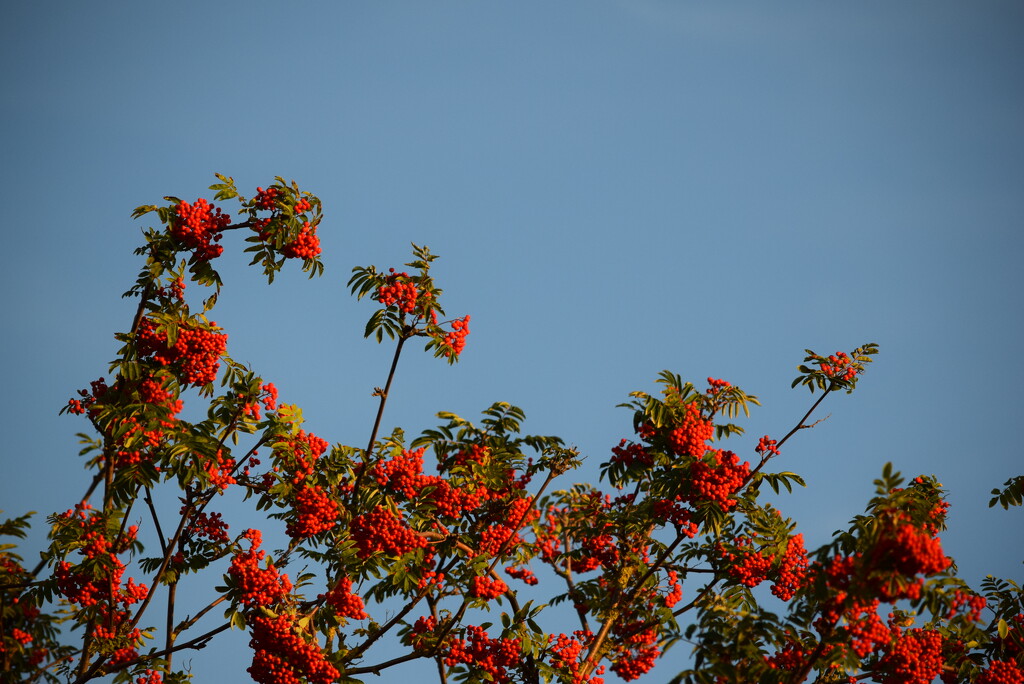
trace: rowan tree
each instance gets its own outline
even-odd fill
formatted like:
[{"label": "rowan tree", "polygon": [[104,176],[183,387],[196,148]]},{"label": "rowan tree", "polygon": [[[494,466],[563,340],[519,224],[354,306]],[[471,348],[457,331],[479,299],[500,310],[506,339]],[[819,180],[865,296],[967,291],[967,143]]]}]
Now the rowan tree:
[{"label": "rowan tree", "polygon": [[[776,469],[788,441],[810,426],[821,402],[838,392],[853,393],[878,348],[874,343],[824,356],[807,349],[792,386],[811,390],[810,409],[777,437],[747,438],[739,421],[760,400],[729,381],[712,378],[698,385],[666,370],[656,378],[657,391],[635,391],[623,406],[632,413],[632,431],[609,449],[597,486],[572,481],[581,456],[557,437],[523,433],[524,411],[506,403],[493,403],[474,421],[442,411],[437,427],[409,440],[401,430],[379,434],[399,359],[410,341],[451,364],[459,360],[470,332],[470,315],[448,316],[430,269],[437,256],[415,244],[411,262],[397,268],[356,267],[348,283],[354,296],[373,303],[364,334],[395,349],[365,443],[332,442],[305,429],[300,409],[279,397],[275,383],[228,355],[228,334],[208,317],[224,284],[215,267],[226,231],[244,230],[252,265],[261,266],[269,284],[289,260],[313,277],[323,273],[318,234],[321,200],[280,178],[246,199],[230,178],[218,176],[211,201],[174,199],[137,208],[133,216],[155,219],[136,254],[145,261],[127,295],[139,301],[115,362],[61,409],[87,426],[80,436],[90,480],[81,499],[49,517],[49,547],[31,568],[9,543],[0,548],[0,668],[6,681],[182,682],[191,678],[174,656],[206,645],[229,628],[249,631],[253,655],[248,674],[262,684],[356,682],[413,659],[431,661],[440,681],[600,683],[612,675],[628,681],[647,675],[670,646],[693,649],[692,665],[673,682],[926,682],[1024,683],[1024,599],[1017,583],[989,578],[976,591],[962,581],[940,544],[948,507],[942,485],[926,474],[907,480],[887,465],[866,508],[826,545],[808,550],[795,522],[761,496],[805,484],[797,473]],[[242,524],[217,509],[220,495],[240,491],[254,511]],[[206,607],[185,615],[177,606],[179,590],[210,594]],[[1011,479],[990,504],[1021,505],[1022,479]],[[30,532],[28,514],[0,524],[0,535],[22,539]],[[157,512],[156,493],[182,502],[173,519]],[[283,531],[288,543],[274,550],[263,543],[265,530]],[[197,420],[183,418],[185,401],[204,407]]]}]

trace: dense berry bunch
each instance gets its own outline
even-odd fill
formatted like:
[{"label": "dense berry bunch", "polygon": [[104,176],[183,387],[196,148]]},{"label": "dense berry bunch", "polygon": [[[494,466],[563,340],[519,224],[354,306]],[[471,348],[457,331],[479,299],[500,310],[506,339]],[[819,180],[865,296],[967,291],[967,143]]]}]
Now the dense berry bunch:
[{"label": "dense berry bunch", "polygon": [[985,671],[975,680],[975,684],[1024,684],[1024,671],[1013,662],[1009,661],[993,660]]},{"label": "dense berry bunch", "polygon": [[943,664],[942,651],[942,637],[938,632],[921,629],[912,629],[903,634],[898,634],[894,643],[879,664],[879,668],[884,674],[879,681],[883,684],[929,684],[941,673]]},{"label": "dense berry bunch", "polygon": [[721,509],[726,510],[734,506],[737,501],[731,497],[744,485],[750,473],[750,462],[740,463],[736,454],[730,451],[718,450],[711,450],[704,459],[697,459],[689,468],[691,494],[689,499],[693,503],[708,501],[716,503]]},{"label": "dense berry bunch", "polygon": [[844,613],[846,624],[841,628],[849,640],[851,648],[859,657],[863,658],[889,644],[892,634],[890,630],[883,622],[878,614],[879,600],[874,600],[866,603],[860,603],[855,601],[847,607]]},{"label": "dense berry bunch", "polygon": [[291,258],[313,259],[321,253],[319,238],[316,234],[316,226],[311,225],[309,222],[304,222],[297,236],[291,241],[282,246],[281,253],[285,256]]},{"label": "dense berry bunch", "polygon": [[[593,635],[591,632],[577,630],[571,637],[563,634],[549,636],[549,649],[551,653],[550,665],[555,668],[565,671],[568,676],[570,684],[604,684],[603,678],[596,676],[587,676],[583,667],[586,662],[586,648],[584,644],[592,639]],[[595,675],[603,674],[605,668],[601,666],[594,671]]]},{"label": "dense berry bunch", "polygon": [[296,435],[284,439],[274,444],[275,471],[282,470],[289,475],[289,479],[292,484],[297,485],[307,478],[313,471],[317,461],[326,451],[329,445],[326,441],[312,433],[307,433],[300,429]]},{"label": "dense berry bunch", "polygon": [[665,607],[672,608],[682,599],[682,587],[676,571],[672,570],[667,573],[668,582],[670,589],[669,593],[664,597]]},{"label": "dense berry bunch", "polygon": [[451,322],[452,330],[446,334],[443,339],[444,347],[442,347],[445,356],[458,358],[465,347],[465,339],[470,331],[468,325],[471,316],[467,315],[460,319],[456,319]]},{"label": "dense berry bunch", "polygon": [[485,679],[500,683],[512,681],[507,670],[519,663],[522,656],[520,639],[491,639],[482,627],[470,625],[466,629],[467,639],[452,639],[449,643],[444,663],[450,667],[460,664],[467,664],[471,670],[483,673]]},{"label": "dense berry bunch", "polygon": [[264,567],[259,567],[266,555],[265,551],[257,549],[261,543],[261,534],[256,530],[247,530],[247,536],[252,542],[251,550],[244,552],[240,552],[233,557],[228,573],[237,588],[238,602],[249,607],[273,605],[283,600],[293,588],[287,575],[279,573],[272,563],[267,562]]},{"label": "dense berry bunch", "polygon": [[620,463],[628,467],[636,464],[650,467],[653,463],[653,458],[642,445],[630,442],[623,438],[618,445],[612,449],[613,456],[611,460],[612,464]]},{"label": "dense berry bunch", "polygon": [[891,569],[907,577],[912,577],[918,574],[931,575],[941,572],[949,566],[950,561],[943,552],[940,540],[914,525],[907,522],[897,521],[882,532],[870,559],[871,564],[877,569]]},{"label": "dense berry bunch", "polygon": [[695,401],[686,405],[684,416],[680,425],[671,430],[668,435],[668,442],[674,454],[690,456],[700,458],[708,448],[707,443],[714,435],[714,427],[711,421],[705,419],[702,415],[699,407]]},{"label": "dense berry bunch", "polygon": [[382,552],[394,556],[401,556],[414,550],[426,547],[426,540],[408,527],[400,516],[383,506],[377,506],[374,511],[355,517],[350,524],[351,535],[356,544],[360,557],[366,558],[376,552]]},{"label": "dense berry bunch", "polygon": [[792,671],[800,668],[803,664],[805,658],[810,654],[799,643],[791,641],[785,644],[783,648],[779,650],[771,656],[765,658],[766,663],[773,669],[780,669],[788,671]]},{"label": "dense berry bunch", "polygon": [[216,380],[220,357],[226,352],[227,334],[215,332],[215,324],[211,322],[209,330],[184,324],[179,326],[174,345],[169,345],[166,331],[159,330],[153,321],[147,318],[142,320],[136,336],[137,351],[140,357],[150,359],[164,366],[174,366],[179,372],[184,383],[199,386],[211,383]]},{"label": "dense berry bunch", "polygon": [[221,239],[223,230],[230,224],[230,216],[222,213],[220,209],[212,206],[204,199],[200,198],[193,205],[186,202],[179,203],[175,210],[176,218],[172,220],[169,228],[172,236],[187,248],[193,250],[197,260],[206,261],[221,255],[223,247],[216,243]]},{"label": "dense berry bunch", "polygon": [[473,597],[488,600],[493,600],[500,596],[509,590],[507,584],[499,578],[494,578],[483,576],[474,576],[470,582],[469,595]]},{"label": "dense berry bunch", "polygon": [[505,571],[509,576],[522,581],[528,585],[533,586],[538,584],[538,580],[532,571],[526,568],[518,568],[514,566],[507,566]]},{"label": "dense berry bunch", "polygon": [[365,605],[361,597],[351,592],[352,582],[349,577],[341,577],[330,591],[322,597],[327,605],[331,606],[335,611],[335,615],[352,619],[369,619],[365,610]]},{"label": "dense berry bunch", "polygon": [[620,621],[611,631],[618,637],[614,640],[615,646],[613,650],[611,670],[624,680],[629,681],[636,679],[645,674],[653,668],[661,652],[657,645],[658,637],[656,630],[652,628],[637,630],[637,621]]},{"label": "dense berry bunch", "polygon": [[389,275],[385,279],[384,284],[380,285],[376,294],[376,298],[383,306],[396,306],[402,313],[413,313],[416,309],[420,294],[416,285],[410,278],[408,272],[397,272],[392,268]]},{"label": "dense berry bunch", "polygon": [[260,209],[269,210],[273,210],[277,208],[277,199],[280,194],[279,188],[271,187],[264,189],[257,186],[257,192],[254,201],[255,205]]},{"label": "dense berry bunch", "polygon": [[325,493],[322,487],[316,486],[303,486],[295,493],[295,503],[296,519],[287,525],[287,534],[294,539],[305,539],[333,528],[336,525],[339,511],[338,504]]},{"label": "dense berry bunch", "polygon": [[260,684],[299,684],[304,681],[313,684],[329,684],[340,677],[340,672],[326,660],[321,649],[313,643],[308,642],[295,632],[292,615],[279,615],[275,617],[252,616],[247,619],[253,631],[250,645],[254,650],[253,663],[247,670],[254,681]]},{"label": "dense berry bunch", "polygon": [[773,556],[762,551],[756,551],[752,548],[750,538],[741,536],[736,538],[736,552],[722,551],[721,557],[727,564],[728,574],[739,583],[749,587],[755,587],[765,580],[774,560]]},{"label": "dense berry bunch", "polygon": [[780,560],[776,578],[771,590],[774,595],[785,601],[789,600],[809,581],[809,562],[804,545],[802,533],[789,538],[786,551]]}]

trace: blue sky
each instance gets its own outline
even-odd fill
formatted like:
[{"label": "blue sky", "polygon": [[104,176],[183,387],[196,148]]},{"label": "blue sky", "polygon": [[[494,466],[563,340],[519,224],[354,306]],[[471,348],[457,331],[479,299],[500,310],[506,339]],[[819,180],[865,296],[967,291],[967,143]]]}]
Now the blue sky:
[{"label": "blue sky", "polygon": [[[3,76],[0,180],[7,193],[0,258],[5,331],[0,341],[8,390],[0,506],[9,514],[67,509],[86,488],[74,436],[85,424],[56,412],[76,390],[104,373],[135,305],[119,297],[134,279],[141,223],[129,220],[131,209],[169,194],[195,200],[221,171],[249,192],[280,174],[322,197],[325,277],[311,282],[294,269],[269,288],[237,258],[224,257],[225,293],[214,317],[230,333],[229,352],[277,384],[284,400],[303,406],[309,428],[332,442],[364,443],[391,352],[360,338],[370,306],[350,299],[344,286],[353,265],[399,266],[415,241],[443,256],[436,269],[449,313],[473,315],[467,350],[455,369],[422,354],[404,356],[386,422],[416,434],[442,409],[470,417],[498,399],[524,407],[528,432],[560,435],[589,457],[580,478],[596,480],[597,465],[630,429],[630,414],[614,407],[666,368],[698,381],[710,375],[738,383],[765,403],[746,424],[749,439],[730,446],[749,457],[758,435],[784,435],[809,405],[809,394],[788,388],[806,346],[827,354],[874,340],[882,351],[854,395],[830,397],[822,411],[832,417],[788,444],[779,467],[804,473],[810,487],[778,502],[816,546],[863,508],[885,461],[909,474],[934,473],[951,489],[951,528],[943,543],[970,582],[990,573],[1021,579],[1021,510],[987,509],[988,490],[1021,471],[1018,390],[1024,380],[1021,307],[1024,201],[1024,6],[1014,2],[709,3],[591,0],[555,3],[392,2],[11,4],[0,29]],[[194,657],[196,671],[244,681],[245,639],[236,637],[232,651]],[[671,659],[651,676],[658,682],[673,673]]]}]

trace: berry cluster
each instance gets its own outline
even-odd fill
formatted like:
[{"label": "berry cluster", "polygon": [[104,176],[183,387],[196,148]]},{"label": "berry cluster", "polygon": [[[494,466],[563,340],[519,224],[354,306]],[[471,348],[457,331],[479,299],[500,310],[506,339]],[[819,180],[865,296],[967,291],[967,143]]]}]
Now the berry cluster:
[{"label": "berry cluster", "polygon": [[222,231],[230,224],[230,216],[222,213],[219,208],[215,208],[204,199],[200,198],[193,205],[186,202],[179,203],[175,209],[176,218],[172,220],[169,227],[171,236],[186,247],[194,251],[196,260],[207,261],[222,255],[223,247],[217,244],[223,235]]},{"label": "berry cluster", "polygon": [[471,316],[467,315],[460,319],[455,319],[451,321],[452,330],[445,335],[443,339],[442,353],[447,357],[451,357],[458,358],[465,347],[465,338],[470,332],[468,325]]},{"label": "berry cluster", "polygon": [[283,600],[293,588],[288,575],[280,574],[273,564],[268,561],[265,567],[260,568],[260,562],[264,560],[266,553],[262,550],[257,550],[261,543],[261,535],[258,530],[247,530],[243,536],[253,541],[249,551],[237,553],[232,559],[228,572],[237,590],[238,602],[249,607],[273,605]]},{"label": "berry cluster", "polygon": [[797,534],[789,539],[786,550],[779,563],[776,578],[771,590],[774,595],[785,601],[790,600],[803,587],[808,583],[810,575],[809,570],[809,562],[805,548],[802,534]]},{"label": "berry cluster", "polygon": [[737,455],[731,451],[711,450],[705,458],[695,460],[689,469],[690,487],[691,491],[689,500],[693,503],[706,501],[713,502],[723,510],[727,510],[736,504],[736,500],[731,497],[743,486],[750,474],[750,462],[739,463]]},{"label": "berry cluster", "polygon": [[744,536],[738,536],[736,540],[736,551],[720,550],[722,560],[728,563],[728,574],[739,583],[749,587],[755,587],[765,580],[774,560],[773,556],[762,551],[755,551],[751,546],[751,540]]},{"label": "berry cluster", "polygon": [[[469,624],[466,628],[467,639],[452,638],[447,646],[444,662],[449,668],[464,663],[473,671],[482,673],[484,679],[501,684],[512,681],[507,669],[517,665],[523,656],[520,639],[490,639],[484,628]],[[477,677],[473,681],[480,681]]]},{"label": "berry cluster", "polygon": [[486,600],[492,600],[497,598],[509,590],[507,584],[499,578],[492,578],[484,576],[474,576],[470,582],[469,595],[476,598],[480,598]]},{"label": "berry cluster", "polygon": [[294,539],[306,539],[331,529],[336,525],[339,511],[338,504],[325,493],[322,487],[316,486],[303,486],[295,493],[295,503],[296,519],[288,523],[286,531],[288,535]]},{"label": "berry cluster", "polygon": [[1024,684],[1024,671],[1015,663],[1011,661],[993,660],[985,671],[981,673],[975,681],[975,684]]},{"label": "berry cluster", "polygon": [[677,572],[672,570],[667,573],[669,586],[671,590],[664,598],[665,606],[671,609],[682,599],[682,587],[679,581]]},{"label": "berry cluster", "polygon": [[611,464],[622,464],[629,468],[635,464],[646,467],[650,467],[654,461],[652,456],[648,452],[645,447],[640,444],[629,442],[623,438],[618,445],[612,448],[612,453]]},{"label": "berry cluster", "polygon": [[[392,267],[389,275],[385,277],[385,283],[379,286],[375,297],[383,306],[395,306],[403,313],[413,313],[416,309],[420,295],[417,287],[407,272],[396,272]],[[425,297],[430,293],[424,293]]]},{"label": "berry cluster", "polygon": [[776,440],[770,439],[769,435],[765,435],[760,438],[757,446],[755,447],[755,451],[763,456],[776,456],[780,454]]},{"label": "berry cluster", "polygon": [[373,511],[355,517],[350,524],[350,531],[361,558],[366,558],[377,552],[383,552],[391,556],[401,556],[414,550],[426,547],[427,541],[406,525],[400,515],[394,513],[386,506],[377,506]]},{"label": "berry cluster", "polygon": [[209,330],[184,323],[178,326],[177,337],[173,345],[169,345],[166,331],[159,330],[156,324],[148,318],[144,318],[139,327],[136,337],[137,352],[141,358],[152,360],[164,366],[172,366],[177,369],[184,383],[199,386],[211,383],[216,380],[220,357],[225,353],[228,335],[216,332],[215,324],[211,321]]},{"label": "berry cluster", "polygon": [[700,458],[708,448],[707,443],[714,435],[714,427],[711,421],[707,420],[702,416],[700,408],[695,401],[686,405],[684,414],[681,424],[669,432],[668,437],[669,446],[674,454],[682,456],[689,456]]},{"label": "berry cluster", "polygon": [[[592,632],[577,630],[571,637],[563,633],[549,636],[550,663],[552,667],[564,671],[569,677],[570,684],[604,684],[604,679],[598,676],[588,676],[584,674],[586,648],[585,643],[590,641],[593,637]],[[595,675],[604,674],[604,667],[600,666],[594,671]]]},{"label": "berry cluster", "polygon": [[918,574],[931,575],[941,572],[950,566],[950,559],[944,555],[939,538],[934,537],[924,530],[908,522],[899,519],[883,531],[874,548],[869,561],[878,570],[892,570],[906,577],[912,577]]},{"label": "berry cluster", "polygon": [[250,644],[254,651],[252,664],[247,670],[254,681],[260,684],[329,684],[340,678],[340,672],[326,659],[322,650],[314,643],[308,642],[296,633],[293,616],[282,614],[275,617],[249,616],[248,621],[252,629]]},{"label": "berry cluster", "polygon": [[837,353],[819,361],[819,366],[822,373],[830,378],[843,381],[849,381],[856,377],[858,371],[852,364],[850,357],[845,352],[837,352]]},{"label": "berry cluster", "polygon": [[[287,214],[287,196],[280,188],[272,187],[265,189],[258,187],[253,202],[255,208],[274,212],[270,218],[253,219],[251,227],[264,243],[270,242],[273,233],[287,226],[283,219],[283,214],[298,216],[312,209],[312,203],[306,198],[301,198],[292,205],[291,213]],[[307,260],[317,257],[321,252],[319,238],[316,234],[317,226],[308,221],[304,221],[295,238],[283,244],[280,248],[280,253],[287,258],[301,258]]]},{"label": "berry cluster", "polygon": [[942,671],[943,662],[942,653],[942,637],[938,632],[924,629],[912,629],[902,635],[897,627],[895,642],[879,663],[879,670],[884,673],[879,681],[885,684],[930,684]]},{"label": "berry cluster", "polygon": [[273,455],[275,462],[274,471],[284,470],[292,484],[297,485],[307,478],[313,472],[316,461],[325,453],[329,445],[326,441],[312,433],[308,433],[300,429],[296,435],[281,440],[275,443]]},{"label": "berry cluster", "polygon": [[280,193],[279,189],[274,187],[270,187],[264,190],[263,188],[257,186],[257,193],[253,200],[258,209],[273,210],[277,208],[277,198]]},{"label": "berry cluster", "polygon": [[[227,523],[223,521],[220,513],[214,513],[208,514],[204,512],[199,512],[193,519],[191,524],[187,529],[187,534],[198,537],[205,538],[211,541],[219,543],[225,543],[229,541],[229,536],[227,531],[229,527]],[[187,512],[188,508],[183,506],[180,512],[183,514]]]},{"label": "berry cluster", "polygon": [[349,577],[341,577],[327,594],[321,596],[325,601],[325,603],[333,608],[337,616],[353,619],[368,619],[368,615],[365,611],[365,605],[362,598],[351,592],[352,582]]},{"label": "berry cluster", "polygon": [[522,581],[528,585],[533,586],[538,584],[538,580],[532,571],[526,568],[518,568],[514,566],[507,566],[505,571],[509,576]]},{"label": "berry cluster", "polygon": [[281,252],[285,257],[292,258],[301,258],[306,260],[313,259],[321,253],[319,238],[316,234],[316,227],[311,225],[309,222],[304,222],[297,236],[291,241],[282,246]]},{"label": "berry cluster", "polygon": [[652,669],[661,653],[657,645],[659,636],[654,628],[639,629],[646,618],[624,616],[625,619],[618,621],[612,629],[612,633],[615,637],[613,651],[611,655],[612,663],[610,669],[621,678],[627,681],[637,679]]}]

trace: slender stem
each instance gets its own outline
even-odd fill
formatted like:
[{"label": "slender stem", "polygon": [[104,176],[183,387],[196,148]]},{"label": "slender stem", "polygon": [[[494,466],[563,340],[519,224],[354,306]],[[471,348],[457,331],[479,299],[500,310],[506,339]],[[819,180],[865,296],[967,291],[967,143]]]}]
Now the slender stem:
[{"label": "slender stem", "polygon": [[363,478],[369,469],[371,459],[374,447],[382,420],[385,408],[397,367],[398,362],[406,339],[413,333],[406,328],[399,337],[385,386],[383,390],[378,389],[375,394],[381,398],[367,447],[364,451],[362,458],[362,467],[356,477],[351,493],[351,500],[355,501]]},{"label": "slender stem", "polygon": [[167,611],[165,627],[166,631],[165,640],[165,649],[168,653],[165,672],[170,674],[172,670],[172,650],[175,638],[174,625],[174,612],[177,581],[168,584],[168,594]]},{"label": "slender stem", "polygon": [[158,536],[162,554],[166,555],[167,551],[166,541],[164,537],[157,513],[154,506],[151,494],[151,489],[146,486],[145,493],[145,501],[151,514]]},{"label": "slender stem", "polygon": [[379,393],[380,397],[380,402],[372,430],[367,447],[364,453],[367,458],[372,453],[383,417],[385,407],[396,371],[399,358],[407,337],[404,333],[399,338],[392,361],[387,380],[383,391]]},{"label": "slender stem", "polygon": [[174,634],[175,638],[193,625],[207,613],[215,607],[227,599],[227,595],[222,595],[201,610],[194,616],[178,625],[174,630]]}]

